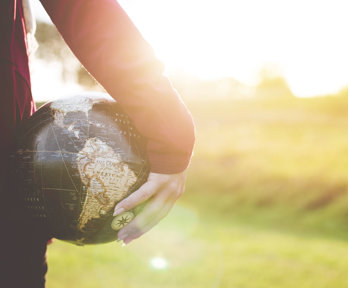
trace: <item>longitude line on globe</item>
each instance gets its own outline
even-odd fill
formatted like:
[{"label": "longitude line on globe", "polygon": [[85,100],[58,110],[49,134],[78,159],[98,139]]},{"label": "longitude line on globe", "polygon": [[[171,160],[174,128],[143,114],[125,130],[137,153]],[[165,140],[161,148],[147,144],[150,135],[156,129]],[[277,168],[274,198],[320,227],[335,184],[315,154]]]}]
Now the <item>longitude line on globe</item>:
[{"label": "longitude line on globe", "polygon": [[75,192],[78,193],[78,190],[69,172],[64,159],[61,148],[57,139],[57,136],[52,126],[52,124],[49,124],[52,131],[54,135],[55,139],[56,142],[59,149],[59,150],[62,160],[63,163],[67,173],[68,174],[71,181],[75,189]]}]

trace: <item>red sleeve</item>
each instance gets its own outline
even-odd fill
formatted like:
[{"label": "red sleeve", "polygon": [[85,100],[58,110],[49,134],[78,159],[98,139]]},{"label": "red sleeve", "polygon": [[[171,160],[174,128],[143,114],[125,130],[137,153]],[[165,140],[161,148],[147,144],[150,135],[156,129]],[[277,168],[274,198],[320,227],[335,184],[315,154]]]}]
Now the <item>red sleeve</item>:
[{"label": "red sleeve", "polygon": [[183,171],[188,165],[192,152],[194,141],[194,128],[192,117],[167,78],[163,76],[163,66],[155,57],[151,48],[142,37],[127,15],[115,0],[40,0],[65,40],[74,53],[85,67],[108,92],[112,96],[118,101],[134,122],[140,133],[148,139],[148,144],[147,148],[152,172],[165,173],[177,173]]}]

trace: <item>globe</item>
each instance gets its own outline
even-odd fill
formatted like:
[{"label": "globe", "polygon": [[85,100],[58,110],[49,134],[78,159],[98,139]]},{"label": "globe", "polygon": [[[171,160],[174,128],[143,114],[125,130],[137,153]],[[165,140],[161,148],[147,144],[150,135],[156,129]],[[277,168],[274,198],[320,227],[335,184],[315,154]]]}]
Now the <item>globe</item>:
[{"label": "globe", "polygon": [[116,204],[136,190],[148,179],[149,167],[146,155],[146,142],[136,129],[130,119],[117,103],[107,94],[92,93],[65,98],[48,103],[36,111],[19,129],[16,156],[16,170],[18,182],[18,190],[28,216],[38,223],[54,237],[63,240],[79,245],[103,243],[112,241],[117,239],[117,232],[131,221],[137,211],[128,211],[114,218],[113,211]]}]

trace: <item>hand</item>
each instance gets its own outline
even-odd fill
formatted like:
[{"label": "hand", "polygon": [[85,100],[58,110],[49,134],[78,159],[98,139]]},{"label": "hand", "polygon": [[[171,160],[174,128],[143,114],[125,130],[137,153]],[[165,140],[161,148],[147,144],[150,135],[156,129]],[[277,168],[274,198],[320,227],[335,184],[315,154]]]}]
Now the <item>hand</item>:
[{"label": "hand", "polygon": [[127,225],[118,232],[118,241],[122,240],[126,244],[139,237],[156,225],[160,220],[166,216],[185,189],[186,174],[184,172],[177,174],[166,174],[150,173],[147,182],[129,196],[118,203],[115,208],[114,216],[118,215],[137,206],[146,201],[148,201],[141,212]]}]

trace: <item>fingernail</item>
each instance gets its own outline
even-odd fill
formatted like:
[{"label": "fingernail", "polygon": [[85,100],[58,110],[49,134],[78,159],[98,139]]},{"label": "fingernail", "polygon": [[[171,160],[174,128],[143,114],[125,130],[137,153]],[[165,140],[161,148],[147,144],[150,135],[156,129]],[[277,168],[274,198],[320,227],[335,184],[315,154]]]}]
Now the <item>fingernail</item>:
[{"label": "fingernail", "polygon": [[117,241],[121,241],[125,239],[125,237],[126,239],[128,235],[126,234],[120,234],[122,235],[118,235],[118,237]]},{"label": "fingernail", "polygon": [[113,214],[113,216],[116,216],[122,213],[122,211],[123,213],[125,209],[123,208],[119,208],[115,210]]},{"label": "fingernail", "polygon": [[124,241],[125,246],[126,245],[130,243],[133,239],[127,239],[125,240]]}]

